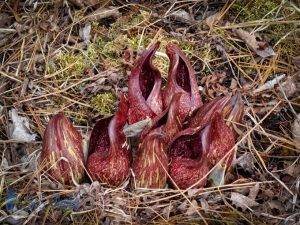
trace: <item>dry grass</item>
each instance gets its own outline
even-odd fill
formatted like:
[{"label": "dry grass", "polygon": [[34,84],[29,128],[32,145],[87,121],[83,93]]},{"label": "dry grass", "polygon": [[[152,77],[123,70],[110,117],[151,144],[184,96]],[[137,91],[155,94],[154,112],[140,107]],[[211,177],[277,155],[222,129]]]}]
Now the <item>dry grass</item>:
[{"label": "dry grass", "polygon": [[[1,1],[0,5],[1,13],[8,15],[9,19],[2,25],[0,20],[0,141],[1,162],[0,169],[0,222],[16,224],[24,222],[28,224],[110,224],[128,223],[135,224],[293,224],[299,221],[299,194],[300,176],[292,172],[299,167],[299,143],[293,142],[290,125],[300,110],[299,92],[287,97],[287,89],[276,87],[256,94],[252,91],[281,74],[297,79],[300,66],[295,61],[300,54],[299,43],[299,31],[300,9],[296,4],[283,1],[274,8],[267,9],[268,13],[249,20],[246,16],[237,1],[220,5],[213,2],[181,1],[147,1],[143,4],[130,3],[123,1],[102,1],[101,7],[114,6],[122,13],[116,18],[104,18],[100,20],[91,20],[92,7],[76,7],[69,1],[55,3],[50,1]],[[169,188],[161,190],[130,190],[128,182],[118,189],[109,189],[96,182],[90,183],[87,177],[84,184],[69,186],[63,186],[49,179],[40,166],[41,142],[44,129],[52,115],[60,111],[66,112],[80,132],[87,138],[96,119],[104,115],[101,106],[94,107],[92,99],[100,93],[115,93],[120,90],[126,92],[129,67],[122,58],[126,49],[131,48],[133,60],[146,47],[159,39],[162,43],[155,64],[167,75],[168,64],[163,48],[166,43],[170,41],[179,43],[191,60],[196,71],[198,81],[204,88],[204,98],[209,98],[228,92],[241,92],[246,106],[242,129],[237,142],[232,151],[236,151],[237,159],[245,153],[253,160],[254,166],[250,172],[238,164],[233,165],[226,177],[226,184],[218,187],[206,187],[202,189],[174,190]],[[28,119],[31,130],[38,135],[37,141],[30,143],[21,143],[8,137],[10,120],[9,112],[14,107],[20,115]],[[256,32],[273,47],[277,56],[261,59],[239,38],[233,32],[234,27]],[[231,192],[237,192],[246,196],[258,186],[259,190],[255,199],[259,205],[243,210],[231,201]],[[194,14],[197,20],[182,22],[171,15],[178,10],[185,10]],[[203,76],[212,76],[218,72],[225,72],[226,78],[218,83],[200,83]],[[79,36],[79,32],[87,23],[91,23],[91,36],[90,43],[86,45]],[[17,206],[11,210],[7,208],[7,193],[13,189],[18,195]],[[102,78],[106,79],[96,92],[87,87]],[[74,204],[74,209],[63,207],[53,200],[59,196],[66,205]],[[209,12],[220,12],[214,21],[206,18]],[[104,9],[101,15],[109,9]]]}]

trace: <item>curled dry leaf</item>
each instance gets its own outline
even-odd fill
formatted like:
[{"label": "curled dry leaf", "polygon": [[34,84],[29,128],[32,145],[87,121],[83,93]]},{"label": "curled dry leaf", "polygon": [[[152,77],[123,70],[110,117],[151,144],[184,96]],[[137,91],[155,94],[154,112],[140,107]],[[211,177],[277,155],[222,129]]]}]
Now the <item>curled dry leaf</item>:
[{"label": "curled dry leaf", "polygon": [[87,7],[92,7],[96,6],[96,5],[101,3],[101,0],[72,0],[73,2],[77,2],[78,5],[83,5]]},{"label": "curled dry leaf", "polygon": [[277,88],[276,87],[276,92],[279,93],[279,96],[284,98],[285,97],[289,98],[294,96],[299,90],[297,86],[297,83],[294,77],[288,76],[286,80],[282,82],[278,82],[279,84]]},{"label": "curled dry leaf", "polygon": [[300,172],[300,163],[292,163],[292,164],[288,162],[287,163],[286,162],[287,166],[285,166],[284,173],[289,175],[295,178],[297,178],[299,176]]},{"label": "curled dry leaf", "polygon": [[235,34],[239,37],[246,43],[248,47],[258,55],[263,58],[265,58],[271,56],[275,56],[276,54],[273,50],[266,42],[258,41],[256,39],[255,35],[250,34],[249,32],[244,30],[240,28],[233,30]]},{"label": "curled dry leaf", "polygon": [[185,214],[188,216],[192,216],[193,214],[197,213],[198,207],[198,203],[194,198],[191,202],[191,204],[190,204],[188,209]]},{"label": "curled dry leaf", "polygon": [[0,104],[0,117],[2,115],[4,107]]},{"label": "curled dry leaf", "polygon": [[82,40],[83,40],[85,44],[89,44],[90,42],[91,36],[90,31],[91,33],[91,25],[92,24],[88,23],[83,26],[85,27],[81,27],[79,31],[79,35]]},{"label": "curled dry leaf", "polygon": [[10,17],[7,13],[0,13],[0,28],[6,28],[10,26],[11,25],[11,21],[12,21]]},{"label": "curled dry leaf", "polygon": [[279,75],[281,76],[277,76],[273,79],[269,81],[268,81],[264,84],[257,88],[258,89],[253,90],[253,93],[259,93],[264,91],[273,89],[276,84],[286,77],[286,75],[284,74]]},{"label": "curled dry leaf", "polygon": [[210,99],[214,99],[216,95],[224,94],[226,95],[229,91],[228,92],[227,88],[222,85],[223,82],[226,77],[226,73],[224,72],[217,72],[212,75],[206,76],[202,78],[201,83],[203,87],[203,94],[207,96],[209,100]]},{"label": "curled dry leaf", "polygon": [[152,120],[149,118],[144,119],[146,120],[142,120],[133,124],[129,125],[126,125],[123,130],[124,133],[126,137],[138,137],[142,133],[145,128],[146,127],[150,124]]},{"label": "curled dry leaf", "polygon": [[221,12],[217,12],[215,13],[214,13],[210,15],[206,18],[205,19],[205,23],[211,28],[215,25],[219,23],[219,22],[222,17],[220,13]]},{"label": "curled dry leaf", "polygon": [[32,132],[31,131],[29,127],[29,122],[27,118],[19,116],[16,110],[15,109],[11,109],[9,113],[9,116],[12,122],[9,126],[9,138],[12,139],[22,142],[30,142],[35,141],[37,135]]},{"label": "curled dry leaf", "polygon": [[97,93],[103,91],[108,91],[112,89],[119,81],[122,77],[120,73],[117,69],[109,69],[111,70],[106,70],[100,78],[99,75],[100,74],[94,74],[94,71],[92,70],[89,71],[89,75],[92,77],[94,77],[96,78],[92,80],[92,82],[83,87],[80,92],[82,94],[90,94]]},{"label": "curled dry leaf", "polygon": [[255,200],[258,194],[260,187],[259,183],[257,183],[251,188],[250,188],[248,197],[253,200]]},{"label": "curled dry leaf", "polygon": [[226,166],[225,167],[222,163],[218,163],[215,167],[211,172],[208,177],[208,179],[210,186],[220,186],[224,184],[225,180]]}]

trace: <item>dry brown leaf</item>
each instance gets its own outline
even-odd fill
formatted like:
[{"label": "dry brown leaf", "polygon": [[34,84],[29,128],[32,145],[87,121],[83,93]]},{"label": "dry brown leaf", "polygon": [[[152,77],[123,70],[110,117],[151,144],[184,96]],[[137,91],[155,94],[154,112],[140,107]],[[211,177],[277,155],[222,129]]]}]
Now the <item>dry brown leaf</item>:
[{"label": "dry brown leaf", "polygon": [[299,113],[294,120],[293,124],[291,125],[291,129],[293,136],[293,140],[295,144],[295,145],[299,147],[300,145],[300,113]]},{"label": "dry brown leaf", "polygon": [[222,85],[223,82],[226,77],[227,76],[225,72],[215,72],[214,74],[206,76],[202,78],[201,83],[203,87],[203,94],[207,96],[210,100],[219,95],[228,93],[228,92],[227,88]]},{"label": "dry brown leaf", "polygon": [[85,25],[85,26],[80,28],[79,33],[80,38],[84,41],[85,44],[89,44],[90,42],[91,36],[90,32],[91,34],[91,25],[92,24],[88,23],[86,24]]},{"label": "dry brown leaf", "polygon": [[192,206],[191,204],[186,212],[186,215],[190,216],[196,213],[197,212],[198,204],[196,200],[192,200]]},{"label": "dry brown leaf", "polygon": [[255,166],[254,164],[255,162],[252,154],[248,152],[245,153],[236,160],[237,165],[241,166],[244,170],[250,172],[252,174],[254,171]]},{"label": "dry brown leaf", "polygon": [[106,8],[100,8],[94,11],[92,14],[88,15],[88,20],[91,21],[98,21],[105,18],[112,17],[116,18],[120,16],[121,14],[118,9],[118,8],[113,7],[110,7]]},{"label": "dry brown leaf", "polygon": [[282,204],[279,200],[272,200],[267,202],[270,208],[273,209],[277,209],[281,212],[284,212],[285,210]]},{"label": "dry brown leaf", "polygon": [[173,18],[181,22],[186,23],[191,23],[193,20],[192,16],[189,13],[182,9],[180,9],[176,11],[169,16],[175,17]]},{"label": "dry brown leaf", "polygon": [[273,89],[275,85],[277,85],[280,81],[286,77],[286,75],[284,74],[280,74],[282,75],[277,76],[273,79],[269,81],[268,81],[259,87],[254,90],[253,89],[253,93],[257,93],[272,89]]},{"label": "dry brown leaf", "polygon": [[123,130],[124,133],[126,137],[138,137],[144,129],[151,121],[151,119],[149,118],[144,119],[146,120],[142,120],[136,123],[130,125],[126,125]]},{"label": "dry brown leaf", "polygon": [[294,96],[295,92],[296,94],[298,90],[297,87],[295,80],[296,79],[292,79],[294,78],[289,76],[283,83],[279,82],[279,86],[276,88],[277,94],[278,92],[281,97],[285,97],[286,96],[288,98]]},{"label": "dry brown leaf", "polygon": [[[91,82],[81,89],[81,93],[84,94],[97,93],[101,91],[108,91],[114,88],[114,86],[118,83],[121,78],[121,76],[118,70],[116,69],[106,70],[103,76],[102,76],[91,81]],[[95,75],[92,69],[89,73],[90,76],[95,76]]]},{"label": "dry brown leaf", "polygon": [[22,142],[31,142],[35,141],[37,135],[32,132],[31,131],[29,127],[29,122],[28,118],[19,116],[16,110],[15,109],[11,109],[13,110],[10,110],[9,115],[12,122],[9,127],[9,135],[10,139],[13,139]]},{"label": "dry brown leaf", "polygon": [[82,8],[87,7],[92,7],[102,2],[100,1],[102,0],[71,0],[69,1],[78,7]]},{"label": "dry brown leaf", "polygon": [[54,31],[59,31],[59,27],[54,23],[50,21],[42,20],[41,22],[40,20],[39,27],[43,30],[49,32],[49,31],[53,32]]},{"label": "dry brown leaf", "polygon": [[209,16],[205,19],[205,23],[210,27],[212,27],[217,24],[219,23],[217,22],[219,22],[221,18],[221,14],[218,12],[214,14]]},{"label": "dry brown leaf", "polygon": [[236,207],[240,207],[243,211],[252,207],[258,206],[260,204],[250,198],[245,196],[241,194],[236,192],[232,192],[231,194],[231,198],[232,204],[236,205]]},{"label": "dry brown leaf", "polygon": [[270,46],[265,42],[257,41],[255,36],[246,31],[240,28],[238,29],[234,29],[233,32],[246,43],[248,47],[258,55],[263,58],[276,55],[276,54]]},{"label": "dry brown leaf", "polygon": [[284,169],[284,173],[296,178],[299,176],[300,172],[300,165],[299,163],[295,163],[291,164],[292,163],[287,163],[287,166],[285,170]]},{"label": "dry brown leaf", "polygon": [[259,186],[260,188],[259,183],[256,183],[255,186],[254,186],[251,188],[250,189],[248,197],[253,200],[255,200],[257,196],[259,191]]},{"label": "dry brown leaf", "polygon": [[11,20],[8,14],[4,13],[0,13],[0,28],[6,28],[11,24]]}]

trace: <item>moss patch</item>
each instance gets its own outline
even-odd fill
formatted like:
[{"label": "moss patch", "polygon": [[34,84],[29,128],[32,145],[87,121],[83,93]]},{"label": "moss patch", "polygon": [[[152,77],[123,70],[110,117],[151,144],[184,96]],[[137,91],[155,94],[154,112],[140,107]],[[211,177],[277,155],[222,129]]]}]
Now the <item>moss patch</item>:
[{"label": "moss patch", "polygon": [[91,106],[102,115],[111,114],[112,114],[115,112],[115,108],[114,103],[115,103],[117,99],[115,95],[113,93],[109,92],[105,92],[92,97],[91,102]]}]

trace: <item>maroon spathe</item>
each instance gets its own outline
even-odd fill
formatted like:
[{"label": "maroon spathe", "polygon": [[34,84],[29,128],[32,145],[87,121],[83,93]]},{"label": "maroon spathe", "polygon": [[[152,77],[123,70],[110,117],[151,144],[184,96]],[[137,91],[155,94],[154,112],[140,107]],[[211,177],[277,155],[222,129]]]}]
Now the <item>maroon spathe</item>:
[{"label": "maroon spathe", "polygon": [[135,186],[141,188],[165,188],[167,180],[168,163],[167,146],[169,142],[182,128],[183,122],[188,112],[185,113],[183,118],[179,117],[184,115],[179,113],[179,109],[178,105],[183,94],[179,93],[174,96],[170,105],[161,115],[154,118],[153,124],[145,129],[141,136],[142,141],[140,147],[139,145],[138,153],[134,161],[133,168],[135,179]]},{"label": "maroon spathe", "polygon": [[90,140],[87,163],[87,169],[89,173],[93,180],[97,180],[110,186],[116,187],[120,185],[128,178],[129,174],[131,158],[131,153],[126,142],[126,138],[123,132],[123,128],[126,122],[126,118],[128,109],[127,102],[124,95],[121,95],[120,100],[119,109],[115,115],[98,121],[93,129]]},{"label": "maroon spathe", "polygon": [[[176,93],[181,93],[187,97],[182,99],[178,107],[185,112],[187,108],[191,112],[198,108],[202,105],[202,101],[199,92],[197,82],[195,77],[195,73],[189,61],[185,55],[179,47],[175,44],[169,43],[166,47],[166,52],[170,60],[169,74],[167,82],[166,87],[163,93],[163,102],[165,109],[170,104],[173,97]],[[190,100],[186,101],[186,99],[187,98]]]},{"label": "maroon spathe", "polygon": [[181,189],[186,189],[193,185],[194,189],[205,186],[207,179],[206,175],[213,166],[217,163],[227,154],[228,154],[224,162],[229,166],[233,158],[233,150],[230,154],[229,151],[233,148],[235,141],[233,132],[226,124],[222,116],[219,112],[215,112],[212,117],[204,128],[200,127],[194,128],[189,128],[179,133],[169,145],[169,152],[171,160],[170,164],[169,173],[172,179],[173,185]]},{"label": "maroon spathe", "polygon": [[148,117],[152,118],[159,114],[163,111],[163,107],[161,91],[161,75],[158,69],[154,67],[152,63],[152,59],[155,53],[159,46],[159,42],[150,47],[150,48],[144,51],[135,64],[132,70],[128,86],[128,96],[129,104],[128,119],[129,125],[145,119]]},{"label": "maroon spathe", "polygon": [[46,170],[51,177],[63,184],[71,184],[73,179],[76,182],[80,182],[84,174],[84,166],[83,161],[84,159],[82,145],[82,139],[81,135],[73,126],[71,122],[62,112],[52,117],[52,118],[49,122],[44,133],[43,142],[42,158],[42,162],[46,162]]}]

